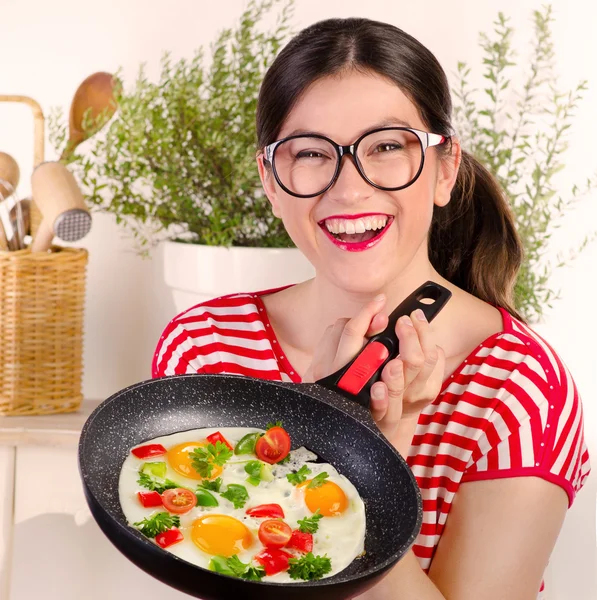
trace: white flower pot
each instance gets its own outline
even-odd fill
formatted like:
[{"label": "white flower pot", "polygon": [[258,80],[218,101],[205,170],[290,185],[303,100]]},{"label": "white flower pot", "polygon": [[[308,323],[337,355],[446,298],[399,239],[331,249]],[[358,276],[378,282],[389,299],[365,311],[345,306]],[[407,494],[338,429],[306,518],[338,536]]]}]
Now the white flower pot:
[{"label": "white flower pot", "polygon": [[164,276],[166,285],[170,288],[177,313],[206,300],[228,294],[258,291],[300,282],[313,277],[315,272],[313,267],[297,248],[266,248],[209,246],[168,241],[164,242],[163,253]]}]

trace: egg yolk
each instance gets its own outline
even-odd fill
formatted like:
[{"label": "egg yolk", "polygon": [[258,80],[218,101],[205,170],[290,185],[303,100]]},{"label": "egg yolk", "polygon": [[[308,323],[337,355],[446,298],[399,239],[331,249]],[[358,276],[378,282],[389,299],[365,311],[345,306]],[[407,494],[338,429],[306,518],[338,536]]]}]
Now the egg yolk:
[{"label": "egg yolk", "polygon": [[[193,468],[191,458],[188,454],[196,448],[206,446],[208,442],[204,441],[200,442],[195,442],[194,441],[181,443],[169,449],[166,456],[172,468],[179,474],[191,479],[202,480],[201,475]],[[220,476],[223,468],[218,465],[214,464],[212,470],[210,480]]]},{"label": "egg yolk", "polygon": [[252,543],[252,535],[248,528],[240,521],[228,515],[215,514],[204,516],[192,522],[191,537],[196,546],[208,554],[229,557],[249,548]]},{"label": "egg yolk", "polygon": [[337,516],[344,512],[348,504],[347,498],[342,488],[335,483],[330,481],[325,482],[320,486],[312,488],[307,487],[311,480],[308,480],[298,486],[304,488],[305,501],[310,511],[315,513],[318,509],[323,516]]}]

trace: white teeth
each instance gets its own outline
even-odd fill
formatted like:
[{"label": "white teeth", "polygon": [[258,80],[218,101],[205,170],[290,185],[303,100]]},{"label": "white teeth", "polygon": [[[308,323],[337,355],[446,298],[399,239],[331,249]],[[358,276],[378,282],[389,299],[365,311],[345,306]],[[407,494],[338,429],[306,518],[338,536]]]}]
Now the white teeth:
[{"label": "white teeth", "polygon": [[335,234],[346,233],[352,234],[357,233],[363,233],[369,230],[375,231],[384,228],[388,221],[388,217],[379,215],[380,216],[366,217],[355,219],[345,219],[331,218],[325,220],[325,224],[328,231]]}]

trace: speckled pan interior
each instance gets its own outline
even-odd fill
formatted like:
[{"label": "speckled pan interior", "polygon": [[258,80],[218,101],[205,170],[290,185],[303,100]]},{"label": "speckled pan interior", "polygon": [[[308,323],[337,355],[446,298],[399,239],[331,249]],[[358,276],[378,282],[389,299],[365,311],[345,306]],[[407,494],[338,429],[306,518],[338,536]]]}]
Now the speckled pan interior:
[{"label": "speckled pan interior", "polygon": [[[147,381],[122,390],[102,403],[89,418],[82,431],[79,448],[79,466],[87,498],[93,514],[105,533],[118,548],[150,573],[163,562],[177,567],[169,570],[174,574],[188,571],[190,579],[197,582],[195,590],[171,580],[162,572],[156,576],[163,581],[199,597],[217,597],[198,593],[208,578],[218,578],[217,588],[226,594],[224,582],[232,579],[202,569],[159,549],[140,534],[127,526],[118,500],[118,482],[121,466],[131,447],[151,438],[191,429],[207,427],[263,427],[272,420],[281,420],[291,437],[293,448],[303,445],[318,454],[323,461],[331,463],[355,485],[365,503],[367,524],[365,547],[367,555],[356,560],[346,569],[333,577],[299,585],[312,588],[308,594],[322,592],[321,598],[341,597],[331,593],[335,585],[350,590],[350,583],[377,577],[384,572],[410,548],[420,528],[422,516],[420,494],[410,470],[400,456],[378,431],[366,409],[316,384],[287,384],[227,375],[183,375]],[[242,585],[260,589],[260,598],[281,597],[280,584],[242,582]],[[274,588],[275,594],[263,593]]]}]

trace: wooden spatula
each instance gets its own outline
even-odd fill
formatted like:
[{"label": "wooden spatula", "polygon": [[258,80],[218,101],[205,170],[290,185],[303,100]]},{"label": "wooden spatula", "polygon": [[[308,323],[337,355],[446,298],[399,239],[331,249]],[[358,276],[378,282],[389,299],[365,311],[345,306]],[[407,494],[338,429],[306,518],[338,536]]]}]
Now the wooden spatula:
[{"label": "wooden spatula", "polygon": [[69,117],[69,138],[66,146],[60,158],[61,162],[69,159],[77,146],[101,129],[101,127],[86,131],[83,130],[83,123],[88,110],[90,118],[95,119],[105,111],[106,117],[101,126],[105,125],[113,115],[117,108],[115,97],[116,86],[121,84],[112,74],[105,72],[97,72],[86,78],[80,85],[76,91],[71,105]]}]

